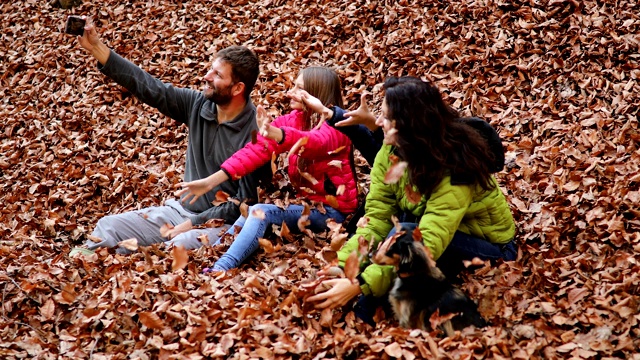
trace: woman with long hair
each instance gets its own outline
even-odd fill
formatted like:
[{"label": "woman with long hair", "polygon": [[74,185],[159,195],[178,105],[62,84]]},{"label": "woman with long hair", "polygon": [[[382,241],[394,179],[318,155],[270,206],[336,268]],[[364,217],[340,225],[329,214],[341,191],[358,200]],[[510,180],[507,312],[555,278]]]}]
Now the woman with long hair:
[{"label": "woman with long hair", "polygon": [[[288,95],[291,99],[292,112],[270,121],[264,109],[259,106],[257,116],[261,131],[255,143],[249,143],[221,165],[221,170],[204,179],[183,184],[179,195],[186,194],[182,201],[193,201],[223,181],[230,179],[236,180],[252,172],[270,161],[273,156],[291,150],[288,157],[288,175],[299,197],[323,204],[323,209],[311,208],[308,215],[309,227],[312,231],[326,230],[326,221],[330,218],[342,223],[346,216],[357,208],[357,187],[351,156],[351,142],[347,136],[325,123],[315,125],[313,113],[307,110],[299,100],[299,92],[304,91],[319,99],[325,106],[342,106],[341,84],[337,72],[325,67],[310,67],[301,71]],[[283,208],[270,204],[255,204],[249,208],[247,217],[241,216],[226,233],[233,235],[237,228],[241,228],[231,246],[209,270],[227,270],[237,267],[259,247],[259,238],[263,237],[268,225],[285,223],[294,232],[306,207],[301,204],[291,204]],[[303,147],[293,145],[303,143]]]},{"label": "woman with long hair", "polygon": [[[416,216],[417,222],[403,225],[411,231],[418,227],[423,241],[444,274],[449,278],[454,277],[463,269],[463,261],[477,257],[484,260],[516,260],[517,252],[513,239],[515,235],[515,225],[509,206],[492,173],[495,169],[495,158],[503,155],[494,153],[485,138],[473,127],[459,120],[459,114],[443,101],[440,91],[432,83],[412,77],[388,78],[384,84],[385,93],[381,116],[375,121],[385,132],[384,144],[376,157],[371,174],[371,187],[367,196],[365,213],[368,221],[365,227],[359,228],[338,253],[341,267],[353,251],[359,248],[359,238],[374,242],[373,248],[394,231],[393,217],[404,212]],[[356,309],[356,313],[367,322],[372,323],[372,308],[364,304],[377,303],[370,298],[381,299],[387,292],[395,275],[393,267],[368,263],[368,256],[363,256],[357,285],[348,279],[332,279],[323,281],[328,290],[308,298],[319,308],[342,306],[358,295],[365,294],[358,303],[368,309]]]}]

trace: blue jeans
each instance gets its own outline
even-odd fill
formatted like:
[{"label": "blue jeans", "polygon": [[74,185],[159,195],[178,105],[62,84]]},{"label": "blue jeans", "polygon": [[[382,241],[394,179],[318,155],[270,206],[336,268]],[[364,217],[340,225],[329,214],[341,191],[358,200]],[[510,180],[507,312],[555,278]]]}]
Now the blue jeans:
[{"label": "blue jeans", "polygon": [[[234,234],[235,226],[243,227],[225,254],[222,255],[214,265],[213,270],[229,270],[238,266],[254,252],[258,249],[259,245],[258,239],[263,237],[268,226],[272,224],[280,225],[284,221],[288,227],[293,233],[298,231],[298,220],[301,216],[304,209],[303,205],[289,205],[285,210],[273,204],[257,204],[249,207],[249,214],[248,218],[241,216],[227,232],[227,234]],[[339,223],[343,222],[345,218],[343,214],[325,204],[326,214],[323,214],[319,211],[312,208],[309,217],[310,224],[308,227],[311,231],[318,232],[327,229],[326,222],[329,219],[333,219]],[[254,211],[259,209],[264,213],[264,220],[253,215]]]},{"label": "blue jeans", "polygon": [[[517,259],[517,248],[513,240],[505,244],[494,244],[483,239],[477,238],[459,231],[456,231],[452,240],[443,253],[436,262],[437,266],[449,280],[453,280],[464,269],[463,260],[471,260],[475,257],[485,260],[494,261],[500,259],[507,261],[512,261]],[[387,297],[378,298],[371,296],[361,296],[358,300],[355,306],[354,313],[364,321],[374,326],[373,316],[378,306],[382,306],[386,310],[390,309]],[[408,231],[412,231],[419,225],[415,223],[401,223]],[[393,235],[396,232],[395,227],[390,231],[389,236]]]}]

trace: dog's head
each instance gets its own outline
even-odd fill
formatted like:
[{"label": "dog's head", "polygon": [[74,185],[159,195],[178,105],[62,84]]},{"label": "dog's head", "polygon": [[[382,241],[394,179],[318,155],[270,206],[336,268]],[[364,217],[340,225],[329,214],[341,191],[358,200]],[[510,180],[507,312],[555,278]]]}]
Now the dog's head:
[{"label": "dog's head", "polygon": [[418,227],[411,231],[405,227],[402,227],[394,234],[381,243],[373,257],[373,262],[380,265],[394,265],[398,277],[404,277],[421,274],[439,280],[444,280],[444,276],[434,261],[429,248],[425,246],[422,240],[422,235]]}]

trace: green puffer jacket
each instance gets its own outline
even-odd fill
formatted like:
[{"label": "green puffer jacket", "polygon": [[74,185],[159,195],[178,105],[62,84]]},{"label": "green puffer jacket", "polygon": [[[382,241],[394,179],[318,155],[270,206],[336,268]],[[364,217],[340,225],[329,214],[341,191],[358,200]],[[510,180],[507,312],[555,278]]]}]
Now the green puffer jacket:
[{"label": "green puffer jacket", "polygon": [[[405,189],[409,184],[408,169],[396,184],[384,184],[385,175],[392,164],[390,157],[393,153],[394,147],[385,144],[377,154],[371,173],[371,186],[366,200],[365,211],[369,220],[366,227],[357,229],[356,233],[337,254],[342,268],[351,251],[358,250],[358,237],[363,236],[370,241],[374,241],[374,250],[379,242],[385,238],[392,229],[391,217],[402,212],[411,213],[417,217],[425,245],[429,247],[435,259],[439,258],[452,239],[456,230],[499,244],[507,243],[515,237],[515,224],[508,204],[498,185],[491,191],[483,191],[478,185],[452,185],[450,177],[446,176],[434,190],[428,199],[423,196],[417,204],[411,202]],[[364,295],[382,296],[387,293],[395,276],[393,267],[373,264],[367,261],[361,265],[361,277],[365,283],[360,286]],[[417,194],[417,189],[413,187],[413,192]]]}]

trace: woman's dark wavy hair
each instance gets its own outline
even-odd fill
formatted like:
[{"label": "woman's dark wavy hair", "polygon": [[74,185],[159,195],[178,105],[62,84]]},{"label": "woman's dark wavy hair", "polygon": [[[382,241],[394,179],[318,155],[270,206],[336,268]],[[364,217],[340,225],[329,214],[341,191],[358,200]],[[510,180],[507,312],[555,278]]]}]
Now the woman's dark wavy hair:
[{"label": "woman's dark wavy hair", "polygon": [[459,116],[458,112],[445,103],[438,88],[431,83],[412,77],[391,78],[386,80],[384,84],[388,120],[394,120],[397,131],[397,142],[398,154],[408,165],[410,180],[422,194],[429,195],[448,173],[454,180],[462,179],[462,183],[477,184],[484,190],[489,190],[495,187],[490,168],[494,157],[486,141],[475,129],[457,120]]}]

